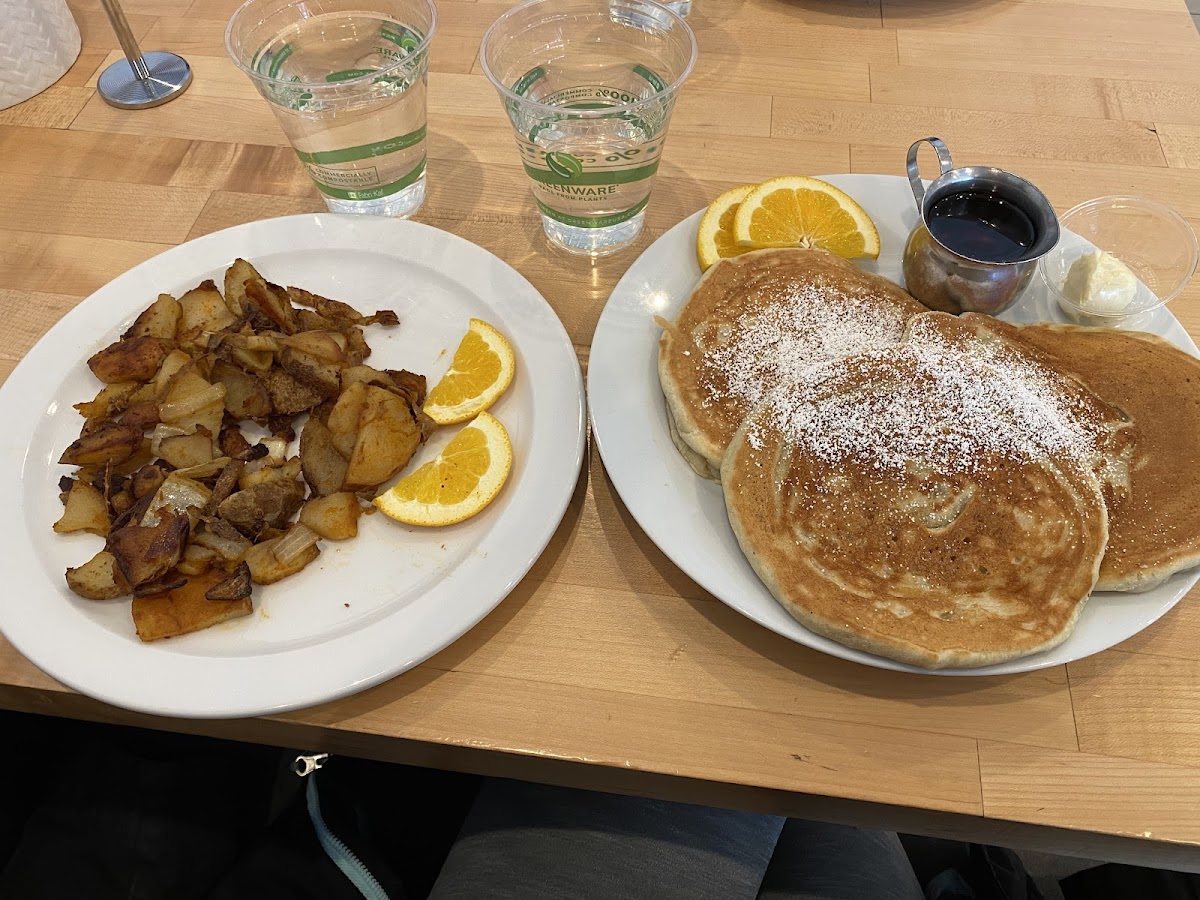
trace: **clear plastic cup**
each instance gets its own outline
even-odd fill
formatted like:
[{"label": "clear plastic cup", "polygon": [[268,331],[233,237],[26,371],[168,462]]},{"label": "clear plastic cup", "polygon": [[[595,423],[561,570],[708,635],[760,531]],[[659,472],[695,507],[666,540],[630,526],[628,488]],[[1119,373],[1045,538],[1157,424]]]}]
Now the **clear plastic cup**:
[{"label": "clear plastic cup", "polygon": [[428,52],[437,17],[432,0],[249,0],[233,14],[226,31],[226,47],[234,62],[248,75],[274,111],[297,154],[332,211],[406,217],[418,210],[425,197],[426,124]]},{"label": "clear plastic cup", "polygon": [[547,236],[555,245],[569,252],[594,256],[610,254],[630,245],[640,233],[677,93],[694,67],[697,52],[694,34],[680,15],[650,0],[531,0],[503,14],[486,32],[481,49],[481,66],[498,91],[515,131],[518,147]]},{"label": "clear plastic cup", "polygon": [[[1059,217],[1063,233],[1059,244],[1040,261],[1039,269],[1052,297],[1070,320],[1081,324],[1120,327],[1141,327],[1146,316],[1176,298],[1190,282],[1200,262],[1200,243],[1190,224],[1171,208],[1157,201],[1133,196],[1105,196],[1081,203]],[[1064,289],[1074,264],[1086,253],[1093,253],[1098,250],[1111,254],[1137,277],[1136,291],[1125,307],[1107,309],[1085,304]]]}]

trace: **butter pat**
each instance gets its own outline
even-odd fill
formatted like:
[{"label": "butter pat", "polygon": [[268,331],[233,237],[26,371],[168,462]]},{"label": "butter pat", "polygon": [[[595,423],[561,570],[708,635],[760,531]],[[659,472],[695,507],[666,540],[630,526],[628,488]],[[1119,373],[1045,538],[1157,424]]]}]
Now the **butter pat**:
[{"label": "butter pat", "polygon": [[1138,281],[1132,271],[1115,257],[1107,252],[1097,250],[1082,255],[1072,264],[1062,288],[1063,295],[1086,311],[1101,314],[1117,314],[1125,311],[1131,304],[1137,292]]}]

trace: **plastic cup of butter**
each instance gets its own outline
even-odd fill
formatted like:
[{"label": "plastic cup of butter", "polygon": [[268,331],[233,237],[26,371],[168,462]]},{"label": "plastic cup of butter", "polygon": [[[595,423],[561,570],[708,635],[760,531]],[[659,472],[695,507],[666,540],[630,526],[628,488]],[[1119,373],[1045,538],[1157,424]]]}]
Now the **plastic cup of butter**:
[{"label": "plastic cup of butter", "polygon": [[1050,294],[1068,319],[1080,324],[1119,327],[1144,322],[1152,312],[1173,300],[1188,285],[1200,261],[1200,243],[1188,222],[1168,206],[1152,200],[1130,196],[1108,196],[1087,201],[1060,215],[1061,241],[1039,262],[1039,270]]}]

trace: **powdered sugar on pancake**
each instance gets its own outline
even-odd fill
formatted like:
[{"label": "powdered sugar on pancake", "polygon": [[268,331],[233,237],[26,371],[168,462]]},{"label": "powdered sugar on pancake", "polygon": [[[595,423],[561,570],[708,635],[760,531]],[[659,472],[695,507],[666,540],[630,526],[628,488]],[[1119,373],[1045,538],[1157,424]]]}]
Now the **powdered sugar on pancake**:
[{"label": "powdered sugar on pancake", "polygon": [[874,351],[795,380],[771,396],[767,414],[756,418],[747,437],[755,447],[762,446],[758,428],[779,431],[790,444],[834,466],[850,460],[880,472],[901,470],[914,463],[940,474],[973,473],[996,457],[1032,462],[1050,457],[1093,467],[1104,437],[1104,427],[1078,392],[1072,391],[1057,374],[1002,342],[982,339],[949,317],[921,316],[912,321],[905,345],[890,350]]},{"label": "powdered sugar on pancake", "polygon": [[855,353],[899,345],[908,313],[868,293],[838,288],[822,279],[803,284],[788,283],[777,286],[778,297],[759,311],[740,318],[727,335],[719,335],[703,361],[709,375],[710,397],[704,404],[732,397],[745,402],[747,410],[754,407],[776,386],[802,380],[809,374]]}]

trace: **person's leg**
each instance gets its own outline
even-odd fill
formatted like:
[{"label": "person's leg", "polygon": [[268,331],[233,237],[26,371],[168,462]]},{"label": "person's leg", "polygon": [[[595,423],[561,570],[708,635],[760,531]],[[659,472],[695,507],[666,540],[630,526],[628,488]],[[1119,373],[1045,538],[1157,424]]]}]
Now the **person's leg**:
[{"label": "person's leg", "polygon": [[759,895],[759,900],[923,900],[924,895],[902,846],[894,833],[789,818],[784,826],[774,854],[767,869]]},{"label": "person's leg", "polygon": [[525,900],[574,900],[578,898],[678,900],[736,900],[755,897],[783,822],[777,817],[499,780],[487,780],[484,785],[432,890],[431,900],[518,898]]}]

